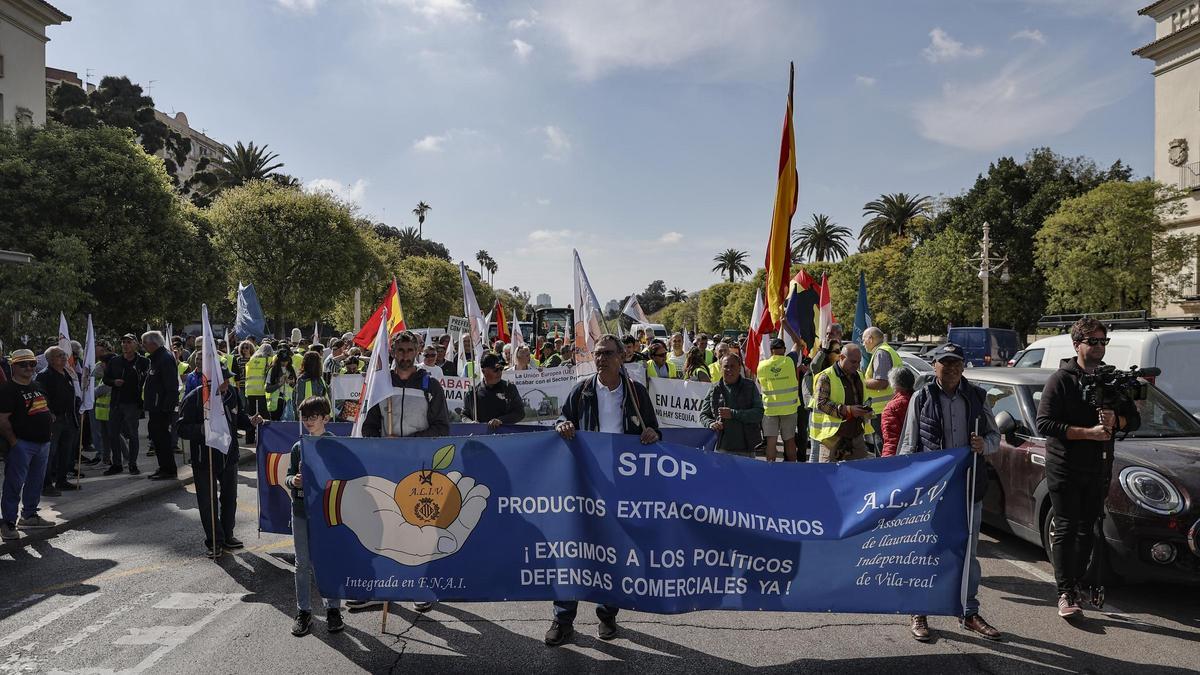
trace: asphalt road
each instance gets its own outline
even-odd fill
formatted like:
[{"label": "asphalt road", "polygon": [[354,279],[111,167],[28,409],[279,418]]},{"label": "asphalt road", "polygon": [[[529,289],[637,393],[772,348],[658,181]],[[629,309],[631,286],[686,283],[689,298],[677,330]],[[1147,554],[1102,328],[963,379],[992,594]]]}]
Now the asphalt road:
[{"label": "asphalt road", "polygon": [[620,638],[607,644],[595,639],[596,622],[587,605],[582,606],[573,645],[549,649],[540,642],[549,623],[550,603],[491,603],[441,605],[425,616],[394,605],[383,635],[378,610],[348,615],[346,632],[328,635],[322,617],[307,638],[290,636],[294,607],[291,537],[255,534],[254,474],[242,472],[238,531],[248,548],[215,561],[205,558],[194,493],[183,489],[121,509],[88,524],[0,559],[0,672],[155,673],[345,672],[534,672],[555,671],[722,672],[759,668],[802,672],[1040,673],[1195,672],[1200,665],[1200,592],[1176,587],[1148,585],[1111,589],[1105,614],[1094,612],[1075,626],[1056,617],[1050,568],[1037,549],[1011,537],[982,536],[982,614],[1006,636],[996,644],[961,630],[952,618],[932,617],[935,641],[922,645],[908,637],[906,616],[707,611],[670,617],[622,611]]}]

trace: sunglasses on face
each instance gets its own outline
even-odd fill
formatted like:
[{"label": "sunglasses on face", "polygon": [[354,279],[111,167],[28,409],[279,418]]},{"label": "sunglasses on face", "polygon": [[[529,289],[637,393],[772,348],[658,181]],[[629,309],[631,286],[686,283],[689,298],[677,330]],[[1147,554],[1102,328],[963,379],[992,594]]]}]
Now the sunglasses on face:
[{"label": "sunglasses on face", "polygon": [[1082,343],[1090,346],[1108,345],[1110,341],[1110,338],[1097,338],[1094,337],[1090,338],[1085,338],[1076,344]]}]

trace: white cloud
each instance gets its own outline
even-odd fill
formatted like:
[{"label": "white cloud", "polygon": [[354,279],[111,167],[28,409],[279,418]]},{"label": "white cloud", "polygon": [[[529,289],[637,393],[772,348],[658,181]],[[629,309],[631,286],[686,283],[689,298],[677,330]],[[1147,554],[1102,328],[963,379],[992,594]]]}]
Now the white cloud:
[{"label": "white cloud", "polygon": [[983,54],[983,48],[979,46],[971,47],[965,47],[963,43],[954,39],[940,27],[936,27],[929,32],[931,40],[930,45],[922,50],[922,56],[931,63],[946,62],[965,57],[977,57]]},{"label": "white cloud", "polygon": [[855,75],[855,81],[857,85],[865,87],[873,87],[877,83],[877,79],[873,77],[862,75]]},{"label": "white cloud", "polygon": [[708,77],[721,77],[731,70],[761,73],[764,65],[799,57],[819,44],[819,38],[798,10],[785,3],[785,7],[751,2],[730,3],[724,0],[607,0],[603,2],[550,2],[541,8],[537,23],[563,46],[581,78],[591,80],[620,69],[669,69],[694,61],[701,61],[701,69]]},{"label": "white cloud", "polygon": [[554,230],[539,229],[530,232],[527,236],[529,243],[537,245],[557,246],[563,244],[569,239],[575,236],[574,232],[568,229]]},{"label": "white cloud", "polygon": [[553,125],[549,125],[542,128],[541,130],[545,138],[546,147],[545,158],[560,161],[566,159],[570,152],[572,147],[571,142],[565,131],[558,127]]},{"label": "white cloud", "polygon": [[440,135],[428,135],[414,142],[412,147],[416,151],[430,153],[443,152],[445,142],[449,140],[451,134],[447,133]]},{"label": "white cloud", "polygon": [[1046,39],[1043,33],[1039,30],[1026,28],[1014,33],[1011,37],[1011,39],[1016,40],[1025,39],[1040,44],[1045,44]]},{"label": "white cloud", "polygon": [[668,244],[673,244],[681,242],[684,236],[681,232],[671,231],[663,234],[659,239],[659,243]]},{"label": "white cloud", "polygon": [[305,14],[313,14],[318,6],[324,1],[322,0],[275,0],[276,5],[285,10]]},{"label": "white cloud", "polygon": [[534,49],[532,45],[520,39],[513,39],[511,43],[514,47],[514,51],[519,61],[523,63],[528,61],[529,58]]},{"label": "white cloud", "polygon": [[319,178],[308,181],[303,187],[306,192],[315,193],[322,192],[331,194],[343,201],[361,204],[369,182],[363,179],[358,179],[352,184],[345,184],[330,178]]},{"label": "white cloud", "polygon": [[551,200],[547,198],[537,198],[536,203],[540,206],[547,206],[551,204]]},{"label": "white cloud", "polygon": [[530,28],[537,24],[538,14],[537,10],[531,10],[528,16],[510,20],[507,25],[510,30],[522,30]]},{"label": "white cloud", "polygon": [[458,22],[481,20],[483,17],[470,2],[463,0],[381,0],[385,4],[405,7],[413,13],[433,22],[441,21]]},{"label": "white cloud", "polygon": [[1054,60],[1019,58],[1009,63],[996,76],[980,81],[944,84],[941,96],[920,102],[913,107],[913,116],[923,137],[949,146],[978,151],[992,151],[1018,142],[1045,144],[1053,137],[1071,130],[1089,113],[1123,98],[1137,84],[1132,71],[1108,74],[1093,80],[1083,80],[1078,76],[1084,66],[1082,55],[1066,55]]}]

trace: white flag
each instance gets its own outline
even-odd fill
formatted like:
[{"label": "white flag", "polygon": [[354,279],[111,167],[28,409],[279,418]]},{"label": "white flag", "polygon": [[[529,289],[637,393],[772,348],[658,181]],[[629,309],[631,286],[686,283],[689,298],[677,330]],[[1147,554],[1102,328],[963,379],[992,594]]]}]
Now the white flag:
[{"label": "white flag", "polygon": [[513,363],[515,366],[517,350],[522,346],[525,346],[524,338],[518,321],[514,313],[512,323],[512,327],[510,331],[510,343],[512,346],[512,357]]},{"label": "white flag", "polygon": [[575,345],[576,359],[591,360],[591,353],[594,349],[595,343],[606,331],[601,308],[584,270],[577,250],[573,250],[574,258],[574,303]]},{"label": "white flag", "polygon": [[637,323],[648,324],[649,321],[639,303],[636,295],[631,295],[623,308],[622,313],[631,318]]},{"label": "white flag", "polygon": [[391,378],[387,322],[387,312],[386,307],[383,312],[365,376],[362,393],[359,398],[360,404],[352,429],[351,437],[362,437],[362,428],[369,410],[395,394]]},{"label": "white flag", "polygon": [[82,398],[82,392],[78,376],[75,368],[77,364],[74,354],[68,326],[64,313],[60,312],[60,319],[58,343],[59,348],[64,351],[67,359],[66,373],[72,382],[76,397]]},{"label": "white flag", "polygon": [[82,365],[83,374],[82,379],[83,392],[81,397],[82,401],[79,410],[81,414],[94,408],[95,392],[95,380],[93,376],[93,372],[95,365],[95,335],[91,316],[89,313],[88,317],[84,361]]},{"label": "white flag", "polygon": [[312,346],[321,346],[319,326],[319,321],[314,321],[314,329],[312,339]]},{"label": "white flag", "polygon": [[689,352],[693,347],[693,341],[685,326],[683,329],[683,348],[685,353]]},{"label": "white flag", "polygon": [[206,389],[202,393],[204,402],[205,434],[205,444],[223,453],[228,453],[233,441],[233,436],[226,413],[220,388],[224,380],[206,303],[202,308],[202,358],[201,365],[202,371],[201,386]]},{"label": "white flag", "polygon": [[460,271],[465,315],[469,322],[470,328],[470,336],[476,352],[482,343],[482,338],[486,336],[487,327],[472,287],[465,264],[460,261]]},{"label": "white flag", "polygon": [[168,352],[172,352],[173,342],[173,327],[171,323],[166,324],[164,340],[165,338],[165,345],[164,345]]}]

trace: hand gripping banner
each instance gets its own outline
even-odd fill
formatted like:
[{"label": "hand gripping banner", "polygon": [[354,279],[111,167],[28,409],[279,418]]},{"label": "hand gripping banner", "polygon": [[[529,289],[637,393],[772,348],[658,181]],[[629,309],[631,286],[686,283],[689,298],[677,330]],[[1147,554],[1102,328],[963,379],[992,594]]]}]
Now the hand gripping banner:
[{"label": "hand gripping banner", "polygon": [[971,459],[965,449],[837,464],[769,464],[667,443],[643,445],[633,436],[581,432],[566,442],[553,431],[463,438],[361,439],[304,436],[302,466],[312,561],[322,596],[330,598],[433,601],[584,600],[655,613],[675,613],[707,609],[860,612],[962,615],[961,585],[968,532],[966,471]]}]

